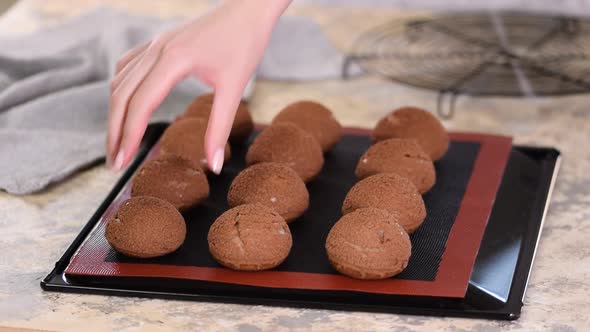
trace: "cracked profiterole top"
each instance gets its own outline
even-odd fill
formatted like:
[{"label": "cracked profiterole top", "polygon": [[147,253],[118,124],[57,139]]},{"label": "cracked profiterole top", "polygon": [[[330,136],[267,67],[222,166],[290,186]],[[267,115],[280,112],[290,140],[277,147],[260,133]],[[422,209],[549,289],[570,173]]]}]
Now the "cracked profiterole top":
[{"label": "cracked profiterole top", "polygon": [[417,188],[419,192],[423,194],[431,189],[435,183],[436,177],[434,166],[430,158],[418,144],[415,140],[393,138],[379,142],[369,148],[360,158],[355,171],[357,178],[362,179],[374,174],[385,173],[394,173],[406,177],[412,181]]},{"label": "cracked profiterole top", "polygon": [[422,223],[426,216],[426,208],[422,197],[415,186],[408,178],[392,173],[382,173],[367,177],[356,184],[350,189],[343,202],[342,213],[346,214],[361,208],[370,207],[384,209],[397,216],[399,224],[410,234],[414,232]]},{"label": "cracked profiterole top", "polygon": [[271,269],[282,263],[288,255],[292,246],[292,238],[288,225],[278,213],[267,207],[259,204],[247,204],[235,207],[225,212],[215,220],[210,229],[208,235],[209,250],[214,259],[222,265],[235,270],[256,271]]},{"label": "cracked profiterole top", "polygon": [[178,210],[171,204],[159,198],[144,196],[132,198],[123,202],[114,216],[108,220],[105,230],[105,236],[110,245],[118,252],[130,257],[147,258],[162,256],[175,251],[182,245],[186,236],[186,225],[184,219]]},{"label": "cracked profiterole top", "polygon": [[272,123],[291,123],[311,134],[318,142],[324,152],[328,151],[342,138],[342,128],[340,124],[334,117],[332,112],[327,108],[321,104],[313,101],[298,101],[287,106],[275,116]]},{"label": "cracked profiterole top", "polygon": [[341,273],[357,279],[384,279],[398,274],[406,268],[411,254],[411,243],[408,235],[398,223],[396,216],[382,209],[368,208],[363,208],[345,215],[333,226],[326,240],[326,249],[329,261],[334,268]]},{"label": "cracked profiterole top", "polygon": [[263,162],[273,162],[285,164],[297,172],[304,182],[308,182],[314,179],[319,173],[324,163],[323,153],[319,144],[314,137],[310,134],[291,123],[277,123],[263,130],[250,146],[246,156],[246,164],[251,165]]},{"label": "cracked profiterole top", "polygon": [[431,113],[425,110],[415,107],[402,107],[388,114],[379,121],[371,133],[371,137],[374,142],[381,141],[390,138],[402,138],[415,139],[422,148],[429,156],[434,161],[438,160],[444,156],[449,146],[449,136],[441,122]]},{"label": "cracked profiterole top", "polygon": [[145,163],[138,172],[133,179],[131,191],[131,196],[148,196],[157,197],[165,200],[172,204],[178,209],[183,211],[204,201],[209,195],[209,186],[207,178],[201,168],[195,166],[188,160],[176,155],[165,155],[159,158],[151,160]]},{"label": "cracked profiterole top", "polygon": [[260,163],[251,166],[239,173],[234,179],[229,189],[227,199],[229,206],[234,207],[239,205],[257,203],[267,206],[277,212],[288,222],[293,221],[304,213],[307,209],[309,205],[309,194],[305,184],[295,171],[289,167],[285,165],[277,163]]}]

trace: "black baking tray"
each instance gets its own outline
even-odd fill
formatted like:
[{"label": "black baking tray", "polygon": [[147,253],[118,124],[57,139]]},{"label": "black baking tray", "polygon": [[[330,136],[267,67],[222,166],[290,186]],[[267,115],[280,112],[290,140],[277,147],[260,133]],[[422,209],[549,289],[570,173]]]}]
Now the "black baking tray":
[{"label": "black baking tray", "polygon": [[111,203],[119,194],[163,132],[168,124],[158,123],[149,126],[136,158],[49,274],[41,282],[41,287],[48,291],[178,299],[317,308],[430,315],[474,317],[494,319],[515,319],[519,317],[536,250],[539,240],[548,203],[559,166],[560,152],[551,148],[513,146],[475,262],[467,290],[464,298],[447,298],[443,297],[369,294],[349,291],[314,291],[302,289],[277,289],[262,291],[259,287],[193,280],[135,277],[104,277],[78,278],[67,276],[65,270],[74,255],[94,228]]}]

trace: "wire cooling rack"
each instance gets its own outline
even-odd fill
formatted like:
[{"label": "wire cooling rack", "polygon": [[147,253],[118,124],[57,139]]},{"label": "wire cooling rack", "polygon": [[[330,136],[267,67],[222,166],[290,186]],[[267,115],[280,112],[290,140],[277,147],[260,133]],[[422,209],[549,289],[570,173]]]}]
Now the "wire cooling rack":
[{"label": "wire cooling rack", "polygon": [[382,75],[395,81],[419,87],[438,91],[438,113],[444,117],[451,117],[454,113],[456,97],[461,94],[480,96],[545,96],[584,93],[590,91],[590,82],[587,78],[590,73],[590,21],[568,18],[533,16],[514,14],[462,14],[404,21],[393,21],[366,31],[356,41],[344,64],[342,76],[347,77],[350,65],[356,63],[366,72]]}]

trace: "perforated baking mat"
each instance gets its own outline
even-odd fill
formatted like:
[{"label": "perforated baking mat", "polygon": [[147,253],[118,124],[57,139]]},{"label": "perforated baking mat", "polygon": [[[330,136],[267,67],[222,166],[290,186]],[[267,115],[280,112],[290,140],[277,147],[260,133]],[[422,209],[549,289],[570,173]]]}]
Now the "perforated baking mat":
[{"label": "perforated baking mat", "polygon": [[[461,298],[465,295],[474,263],[512,147],[511,139],[507,137],[467,133],[451,133],[452,143],[446,156],[436,163],[437,183],[424,197],[428,215],[420,229],[411,235],[412,255],[406,270],[393,278],[375,281],[356,280],[339,274],[329,266],[324,247],[326,237],[331,227],[341,216],[341,205],[348,190],[357,182],[354,172],[358,159],[370,145],[367,130],[349,128],[341,141],[325,157],[325,164],[319,177],[309,184],[310,208],[302,217],[290,224],[293,238],[293,247],[288,259],[275,270],[260,272],[238,272],[221,267],[210,256],[207,245],[207,232],[213,220],[227,209],[226,196],[230,183],[240,170],[245,169],[244,160],[248,145],[232,147],[232,156],[220,176],[210,176],[211,196],[204,204],[184,213],[187,226],[187,239],[179,250],[169,255],[153,259],[132,259],[116,253],[109,245],[104,236],[104,225],[120,204],[129,197],[131,177],[100,218],[93,230],[76,252],[65,271],[66,276],[73,278],[98,278],[103,281],[109,278],[131,277],[188,280],[276,289],[332,291],[348,291],[372,294],[428,296]],[[144,161],[151,159],[159,147],[156,143]]]}]

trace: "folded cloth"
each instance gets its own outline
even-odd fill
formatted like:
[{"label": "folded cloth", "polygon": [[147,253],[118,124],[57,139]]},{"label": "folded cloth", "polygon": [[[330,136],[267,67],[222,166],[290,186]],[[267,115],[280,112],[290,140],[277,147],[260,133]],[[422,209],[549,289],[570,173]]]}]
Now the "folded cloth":
[{"label": "folded cloth", "polygon": [[[0,188],[14,194],[25,194],[37,191],[104,157],[104,149],[109,88],[109,81],[113,75],[116,61],[128,48],[148,40],[155,34],[177,23],[133,16],[107,9],[100,9],[52,29],[14,40],[0,40]],[[302,17],[283,17],[275,30],[257,75],[266,79],[303,80],[338,78],[344,58],[343,54],[332,46],[312,20]],[[188,79],[177,86],[152,117],[152,121],[170,120],[183,111],[193,97],[209,90],[206,86],[193,79]]]}]

